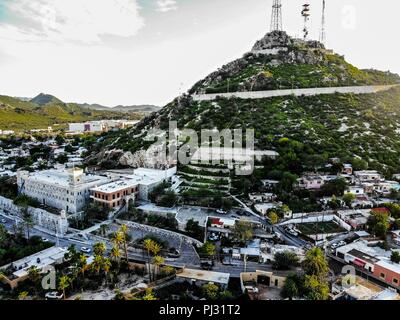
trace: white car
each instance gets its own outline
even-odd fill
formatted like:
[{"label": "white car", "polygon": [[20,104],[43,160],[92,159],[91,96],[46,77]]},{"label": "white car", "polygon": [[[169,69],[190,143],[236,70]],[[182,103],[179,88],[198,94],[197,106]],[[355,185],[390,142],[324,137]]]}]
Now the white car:
[{"label": "white car", "polygon": [[45,294],[45,298],[48,299],[54,299],[59,300],[63,298],[63,294],[57,294],[59,293],[55,291],[53,292],[49,292]]},{"label": "white car", "polygon": [[49,242],[49,239],[43,237],[41,238],[42,242],[46,242],[45,243]]},{"label": "white car", "polygon": [[215,211],[219,214],[226,214],[226,211],[222,210],[223,209],[219,209]]},{"label": "white car", "polygon": [[340,241],[338,244],[338,246],[345,246],[346,244],[346,242],[344,241]]},{"label": "white car", "polygon": [[91,249],[86,247],[83,247],[79,250],[83,253],[91,253]]},{"label": "white car", "polygon": [[1,223],[5,224],[7,221],[7,220],[3,218],[3,219],[0,220]]},{"label": "white car", "polygon": [[331,246],[332,249],[336,249],[338,247],[338,243],[333,243]]}]

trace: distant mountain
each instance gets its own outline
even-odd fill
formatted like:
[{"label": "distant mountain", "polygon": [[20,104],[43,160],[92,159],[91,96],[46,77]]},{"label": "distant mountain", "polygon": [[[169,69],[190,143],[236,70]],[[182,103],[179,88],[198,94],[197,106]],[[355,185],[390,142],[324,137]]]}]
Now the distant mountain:
[{"label": "distant mountain", "polygon": [[30,102],[43,106],[47,104],[65,104],[61,100],[53,96],[48,94],[40,93],[39,95],[34,98],[30,100]]}]

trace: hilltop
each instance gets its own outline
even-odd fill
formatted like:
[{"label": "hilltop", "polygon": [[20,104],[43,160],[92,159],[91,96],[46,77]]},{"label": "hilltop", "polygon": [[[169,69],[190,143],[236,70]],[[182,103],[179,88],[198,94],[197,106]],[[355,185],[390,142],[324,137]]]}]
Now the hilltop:
[{"label": "hilltop", "polygon": [[178,127],[195,129],[254,128],[256,136],[256,148],[275,150],[282,156],[272,164],[265,164],[261,177],[278,178],[285,172],[300,174],[305,171],[323,167],[330,157],[338,157],[344,162],[353,163],[355,169],[372,168],[380,170],[389,175],[400,172],[398,160],[400,156],[400,88],[396,87],[384,92],[365,94],[332,94],[309,96],[285,96],[259,99],[219,98],[213,101],[194,101],[192,95],[201,94],[303,88],[400,84],[400,77],[393,73],[374,70],[362,70],[346,62],[345,58],[327,49],[319,42],[293,39],[284,32],[273,32],[268,34],[255,44],[251,51],[242,57],[222,67],[194,85],[187,94],[177,98],[159,111],[142,120],[135,129],[111,135],[93,149],[95,155],[99,150],[118,149],[122,151],[100,155],[100,163],[106,161],[108,165],[113,161],[115,166],[138,163],[140,158],[140,150],[149,146],[142,139],[150,128],[167,129],[169,120],[178,120]]}]

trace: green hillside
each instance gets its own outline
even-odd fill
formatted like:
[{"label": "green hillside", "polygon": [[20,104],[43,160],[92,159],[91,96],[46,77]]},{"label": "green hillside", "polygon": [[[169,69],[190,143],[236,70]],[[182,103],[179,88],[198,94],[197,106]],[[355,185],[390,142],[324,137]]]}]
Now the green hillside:
[{"label": "green hillside", "polygon": [[23,131],[33,129],[43,129],[56,124],[65,125],[70,122],[79,122],[91,120],[110,119],[139,119],[143,116],[138,113],[132,113],[130,114],[105,110],[104,111],[90,110],[83,108],[77,104],[65,103],[54,97],[49,95],[42,94],[29,101],[23,101],[17,98],[13,98],[8,96],[0,96],[0,130],[6,130]]},{"label": "green hillside", "polygon": [[[266,162],[260,175],[265,178],[282,178],[283,173],[300,174],[305,171],[323,167],[331,157],[339,157],[344,162],[353,163],[355,169],[371,168],[380,170],[389,176],[400,171],[400,88],[396,87],[388,91],[372,94],[339,94],[295,97],[291,96],[251,100],[234,98],[200,102],[194,101],[190,95],[185,95],[176,99],[161,110],[142,120],[135,129],[110,135],[100,144],[94,147],[93,152],[109,148],[119,148],[133,153],[148,146],[142,139],[148,129],[153,128],[167,129],[169,120],[177,120],[179,128],[191,128],[196,130],[218,128],[218,129],[255,128],[256,148],[275,150],[280,154],[279,159],[272,163]],[[257,87],[257,89],[274,89],[278,78],[281,86],[309,87],[321,87],[327,84],[323,81],[330,73],[332,81],[331,86],[398,83],[400,76],[387,72],[360,70],[346,62],[344,58],[322,48],[320,44],[314,42],[304,43],[300,46],[293,45],[294,41],[285,34],[272,33],[265,36],[263,44],[272,48],[276,46],[286,46],[289,50],[273,55],[261,55],[246,61],[247,65],[242,65],[243,58],[220,69],[195,85],[190,92],[195,93],[207,92],[210,87],[219,92],[225,92],[228,78],[231,88],[235,83],[242,86],[252,74],[256,74],[261,70],[272,73],[270,87]],[[274,61],[274,67],[269,66],[267,70],[263,64],[258,63],[261,59]],[[315,72],[323,69],[325,73]]]}]

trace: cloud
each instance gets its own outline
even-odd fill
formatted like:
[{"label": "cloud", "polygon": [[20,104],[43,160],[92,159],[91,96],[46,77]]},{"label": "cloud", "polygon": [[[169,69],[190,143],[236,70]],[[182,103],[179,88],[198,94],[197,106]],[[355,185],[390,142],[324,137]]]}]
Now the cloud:
[{"label": "cloud", "polygon": [[11,18],[7,20],[7,24],[0,25],[0,37],[24,41],[30,40],[35,41],[46,40],[56,42],[60,42],[71,41],[91,44],[94,43],[101,43],[101,37],[104,35],[110,35],[122,37],[130,37],[135,35],[144,25],[144,20],[140,13],[140,8],[136,0],[34,0],[14,0],[5,3],[6,9]]},{"label": "cloud", "polygon": [[173,0],[158,0],[157,3],[157,10],[161,12],[166,12],[179,9],[178,8],[177,1]]}]

